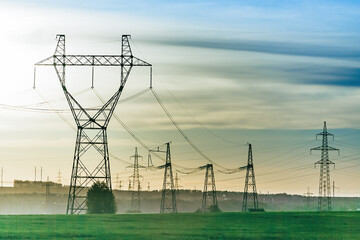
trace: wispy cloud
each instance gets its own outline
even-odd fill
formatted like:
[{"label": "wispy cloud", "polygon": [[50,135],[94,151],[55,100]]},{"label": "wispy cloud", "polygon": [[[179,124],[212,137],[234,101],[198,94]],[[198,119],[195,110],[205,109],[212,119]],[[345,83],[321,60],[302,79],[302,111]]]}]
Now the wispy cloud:
[{"label": "wispy cloud", "polygon": [[288,55],[331,58],[356,58],[360,57],[360,47],[348,46],[330,46],[332,45],[324,46],[323,44],[299,43],[267,41],[249,40],[235,40],[231,41],[224,39],[219,39],[215,40],[214,38],[205,40],[174,39],[162,40],[164,39],[151,40],[160,44],[164,44],[180,46],[195,47],[203,48],[227,50],[244,51],[264,53],[275,54]]}]

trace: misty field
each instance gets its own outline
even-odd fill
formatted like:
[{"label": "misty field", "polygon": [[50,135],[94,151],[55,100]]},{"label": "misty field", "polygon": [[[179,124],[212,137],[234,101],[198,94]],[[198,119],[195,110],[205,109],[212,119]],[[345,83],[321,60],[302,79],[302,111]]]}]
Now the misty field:
[{"label": "misty field", "polygon": [[106,215],[76,215],[72,216],[62,215],[14,215],[0,216],[0,239],[360,239],[360,212],[336,212],[328,213],[306,212],[267,212],[263,213],[227,213],[201,214],[181,213],[172,215],[168,214]]}]

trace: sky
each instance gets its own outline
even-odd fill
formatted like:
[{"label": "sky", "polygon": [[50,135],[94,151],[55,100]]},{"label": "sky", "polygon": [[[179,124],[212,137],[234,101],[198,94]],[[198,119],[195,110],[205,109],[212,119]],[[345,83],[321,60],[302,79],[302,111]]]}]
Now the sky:
[{"label": "sky", "polygon": [[[0,139],[0,165],[4,170],[4,185],[11,186],[14,179],[33,180],[35,176],[34,168],[43,168],[43,181],[48,175],[50,180],[56,181],[60,169],[63,184],[69,184],[76,134],[75,125],[64,98],[54,68],[39,66],[36,70],[36,89],[32,89],[34,77],[34,63],[52,55],[56,45],[55,34],[66,34],[66,50],[68,54],[120,54],[122,34],[130,34],[133,55],[153,64],[153,88],[163,101],[164,105],[187,136],[204,154],[218,164],[227,168],[236,168],[247,164],[247,142],[252,144],[258,192],[304,194],[308,186],[314,194],[318,193],[319,167],[314,168],[314,163],[320,159],[320,152],[310,153],[310,149],[322,145],[315,135],[322,131],[323,122],[327,120],[328,130],[336,136],[328,144],[340,150],[340,156],[335,152],[329,156],[336,163],[331,172],[331,181],[335,181],[337,196],[360,196],[360,123],[360,68],[359,64],[360,56],[360,4],[356,1],[214,1],[51,1],[0,1],[0,43],[1,61],[0,115],[2,120]],[[131,97],[149,87],[149,68],[134,68],[122,94],[115,114],[146,146],[155,147],[171,141],[173,163],[179,168],[195,168],[208,162],[192,148],[174,126],[150,91]],[[108,128],[110,159],[113,187],[118,188],[117,178],[122,181],[122,189],[126,188],[131,171],[126,167],[136,146],[143,157],[143,165],[147,164],[147,152],[113,117]],[[67,87],[85,106],[99,106],[101,102],[91,88],[91,68],[67,68]],[[119,69],[95,68],[95,91],[106,99],[112,95],[119,83]],[[214,171],[218,190],[243,191],[245,171],[229,175]],[[178,172],[180,187],[188,189],[203,189],[204,171],[189,175]],[[163,171],[142,170],[144,189],[149,181],[151,189],[161,189]],[[154,165],[162,165],[162,161],[153,157]],[[53,113],[50,109],[59,109],[61,113]],[[23,106],[37,109],[29,112]],[[41,174],[37,170],[37,181]]]}]

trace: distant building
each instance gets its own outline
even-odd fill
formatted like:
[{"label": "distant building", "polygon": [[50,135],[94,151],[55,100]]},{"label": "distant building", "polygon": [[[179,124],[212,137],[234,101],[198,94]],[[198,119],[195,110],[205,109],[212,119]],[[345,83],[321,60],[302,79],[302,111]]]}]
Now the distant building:
[{"label": "distant building", "polygon": [[[26,181],[20,180],[14,180],[14,188],[43,188],[45,182],[41,181],[34,181],[24,180]],[[53,187],[62,187],[62,184],[58,183],[55,183],[50,181]]]},{"label": "distant building", "polygon": [[[47,181],[42,181],[14,180],[14,187],[4,187],[0,188],[0,194],[45,194],[46,189],[45,184],[46,186]],[[63,186],[62,184],[53,182],[50,181],[51,185],[51,194],[68,194],[69,188],[68,186]]]}]

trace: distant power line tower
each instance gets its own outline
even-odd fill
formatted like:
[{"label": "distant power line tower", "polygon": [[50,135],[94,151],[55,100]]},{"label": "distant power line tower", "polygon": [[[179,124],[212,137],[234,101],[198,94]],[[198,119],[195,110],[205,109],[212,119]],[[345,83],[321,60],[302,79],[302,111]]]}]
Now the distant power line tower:
[{"label": "distant power line tower", "polygon": [[246,174],[244,191],[243,200],[242,211],[245,212],[249,210],[248,201],[251,203],[253,209],[258,209],[258,199],[256,187],[255,177],[253,161],[252,149],[252,145],[248,144],[249,147],[248,152],[248,159],[247,170]]},{"label": "distant power line tower", "polygon": [[[78,214],[87,210],[86,203],[86,191],[94,182],[99,181],[105,182],[106,186],[112,190],[107,135],[107,128],[121,94],[127,81],[132,68],[136,66],[144,66],[151,67],[150,64],[133,56],[131,50],[129,41],[130,35],[122,35],[121,55],[66,55],[65,48],[65,35],[57,35],[57,46],[53,55],[35,64],[35,66],[54,66],[63,91],[69,105],[77,127],[77,135],[69,193],[67,207],[67,214]],[[88,108],[84,108],[74,97],[68,90],[65,83],[65,72],[66,66],[87,67],[92,67],[92,74],[95,66],[121,67],[120,80],[120,86],[108,101],[102,107]],[[95,149],[100,155],[95,163],[88,161],[91,156],[84,154],[90,149]],[[94,81],[94,75],[92,75],[92,89]],[[91,167],[90,163],[94,164]]]},{"label": "distant power line tower", "polygon": [[175,175],[175,188],[177,192],[179,187],[178,183],[179,179],[177,173]]},{"label": "distant power line tower", "polygon": [[178,178],[178,174],[176,172],[175,179],[175,185],[176,195],[178,198],[179,194],[179,190],[180,186],[179,185],[179,181],[182,181],[180,180],[182,179]]},{"label": "distant power line tower", "polygon": [[135,153],[134,155],[130,157],[130,159],[134,158],[134,164],[127,167],[132,167],[133,169],[133,175],[131,176],[132,180],[133,187],[132,192],[131,212],[140,212],[140,193],[141,187],[140,182],[139,167],[143,167],[141,166],[139,166],[139,158],[142,158],[142,156],[138,155],[138,152],[136,147],[135,149]]},{"label": "distant power line tower", "polygon": [[335,187],[335,181],[333,181],[333,198],[335,198],[335,189],[338,189],[339,192],[339,187]]},{"label": "distant power line tower", "polygon": [[314,194],[310,192],[309,187],[307,189],[307,193],[305,193],[302,195],[306,197],[307,206],[307,210],[310,210],[310,197]]},{"label": "distant power line tower", "polygon": [[47,210],[49,210],[50,200],[51,193],[50,192],[50,187],[55,185],[53,183],[49,181],[49,177],[47,177],[47,181],[41,186],[45,186],[46,193],[45,194],[45,205]]},{"label": "distant power line tower", "polygon": [[131,191],[132,190],[131,179],[129,179],[128,190],[129,191]]},{"label": "distant power line tower", "polygon": [[202,209],[201,207],[202,212],[206,212],[207,211],[209,207],[218,207],[218,203],[216,190],[214,173],[213,168],[213,164],[207,164],[206,167],[203,195],[202,202]]},{"label": "distant power line tower", "polygon": [[57,183],[61,184],[61,178],[62,180],[61,172],[59,169],[57,179]]},{"label": "distant power line tower", "polygon": [[171,142],[169,142],[165,144],[166,148],[166,150],[161,150],[161,146],[160,148],[159,146],[157,150],[151,150],[154,152],[162,152],[166,153],[166,161],[164,166],[162,167],[166,170],[164,170],[164,175],[162,193],[161,204],[160,209],[160,213],[177,213],[177,209],[176,198],[174,183],[172,168],[171,160],[170,143]]},{"label": "distant power line tower", "polygon": [[122,182],[119,177],[119,173],[118,175],[117,173],[116,178],[117,189],[120,190],[122,189]]},{"label": "distant power line tower", "polygon": [[4,171],[3,173],[3,166],[1,169],[1,187],[3,187],[3,177],[4,173],[3,175]]},{"label": "distant power line tower", "polygon": [[148,167],[153,166],[151,155],[150,152],[152,151],[149,151],[148,154]]},{"label": "distant power line tower", "polygon": [[338,151],[339,154],[339,149],[328,146],[328,136],[331,136],[334,140],[334,135],[328,132],[327,131],[326,120],[324,122],[323,132],[316,135],[316,140],[319,135],[322,136],[322,145],[311,149],[310,152],[316,150],[321,150],[321,160],[315,163],[315,165],[320,164],[320,171],[319,190],[318,207],[318,211],[332,211],[331,198],[331,193],[330,172],[329,165],[334,164],[333,162],[329,160],[329,151]]}]

